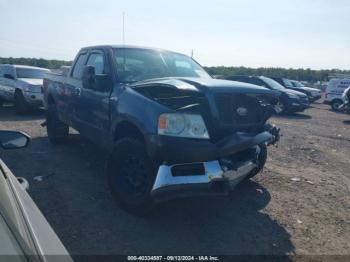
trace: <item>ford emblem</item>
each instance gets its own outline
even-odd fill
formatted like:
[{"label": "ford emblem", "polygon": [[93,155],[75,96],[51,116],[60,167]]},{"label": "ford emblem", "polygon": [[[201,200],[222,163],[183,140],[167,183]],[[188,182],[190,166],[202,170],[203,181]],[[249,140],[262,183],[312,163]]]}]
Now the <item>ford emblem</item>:
[{"label": "ford emblem", "polygon": [[248,112],[247,108],[242,107],[238,107],[236,111],[239,116],[247,116]]}]

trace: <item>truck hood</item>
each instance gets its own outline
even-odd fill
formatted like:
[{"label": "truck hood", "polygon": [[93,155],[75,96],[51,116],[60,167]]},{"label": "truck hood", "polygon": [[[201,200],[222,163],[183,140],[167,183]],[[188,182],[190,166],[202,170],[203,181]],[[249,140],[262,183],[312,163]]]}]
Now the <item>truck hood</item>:
[{"label": "truck hood", "polygon": [[43,79],[26,78],[25,78],[19,78],[17,79],[23,82],[28,84],[37,86],[42,85],[43,85]]},{"label": "truck hood", "polygon": [[145,86],[166,86],[171,87],[175,89],[187,91],[198,92],[227,93],[242,93],[261,94],[265,94],[277,96],[279,93],[275,91],[262,87],[250,84],[239,82],[226,80],[222,80],[210,78],[203,78],[181,77],[166,78],[152,79],[144,81],[134,83],[129,87],[135,88],[139,88]]},{"label": "truck hood", "polygon": [[239,82],[206,78],[160,78],[158,79],[151,79],[146,81],[142,81],[134,83],[129,86],[139,93],[159,103],[175,110],[193,108],[197,105],[205,103],[204,101],[212,101],[213,97],[223,96],[228,97],[229,94],[247,95],[256,97],[260,100],[262,99],[268,101],[269,105],[275,103],[280,94],[280,93],[269,89],[249,84]]}]

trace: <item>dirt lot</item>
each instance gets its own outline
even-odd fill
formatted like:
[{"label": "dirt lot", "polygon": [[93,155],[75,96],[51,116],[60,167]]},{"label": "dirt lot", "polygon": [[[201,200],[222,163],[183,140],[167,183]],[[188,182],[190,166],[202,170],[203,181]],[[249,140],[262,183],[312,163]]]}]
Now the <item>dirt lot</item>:
[{"label": "dirt lot", "polygon": [[[241,184],[234,193],[228,197],[205,198],[173,201],[162,205],[151,217],[141,218],[130,216],[116,206],[108,189],[104,172],[105,155],[77,134],[72,134],[69,143],[59,146],[51,145],[47,138],[45,129],[40,126],[43,121],[43,112],[21,117],[15,115],[12,107],[0,108],[0,129],[11,129],[25,131],[33,137],[32,144],[26,149],[15,151],[1,151],[0,156],[16,175],[27,178],[31,186],[29,192],[71,254],[285,254],[306,254],[317,255],[350,254],[350,116],[328,111],[329,107],[322,104],[315,104],[302,114],[271,119],[276,124],[282,128],[283,136],[278,148],[270,148],[268,162],[265,171],[252,181]],[[35,176],[47,176],[40,182],[33,180]],[[300,178],[300,181],[292,181],[292,178]]]}]

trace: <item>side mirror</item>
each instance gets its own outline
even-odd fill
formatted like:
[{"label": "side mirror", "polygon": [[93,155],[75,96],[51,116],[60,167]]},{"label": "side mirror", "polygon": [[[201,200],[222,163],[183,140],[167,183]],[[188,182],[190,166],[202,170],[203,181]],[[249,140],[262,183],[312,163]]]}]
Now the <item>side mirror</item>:
[{"label": "side mirror", "polygon": [[104,92],[108,92],[112,90],[113,86],[113,82],[110,76],[105,74],[100,74],[102,75],[96,75],[95,79],[96,83],[95,84],[95,88],[97,91]]},{"label": "side mirror", "polygon": [[15,131],[0,131],[0,146],[4,149],[15,149],[27,147],[30,142],[30,137],[26,134],[21,132]]},{"label": "side mirror", "polygon": [[13,80],[15,79],[13,75],[9,74],[4,74],[4,78],[10,79]]},{"label": "side mirror", "polygon": [[95,72],[95,68],[92,66],[85,66],[83,70],[82,78],[82,82],[83,88],[88,89],[94,89],[95,81],[95,76],[96,78]]}]

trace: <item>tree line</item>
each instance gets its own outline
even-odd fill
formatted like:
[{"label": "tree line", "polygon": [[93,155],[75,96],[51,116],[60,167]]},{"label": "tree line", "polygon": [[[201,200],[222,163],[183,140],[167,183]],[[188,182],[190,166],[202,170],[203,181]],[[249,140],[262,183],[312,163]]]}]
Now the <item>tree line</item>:
[{"label": "tree line", "polygon": [[72,61],[56,60],[49,60],[41,58],[11,58],[13,57],[6,58],[0,57],[0,64],[13,64],[24,65],[33,66],[51,69],[57,69],[64,65],[67,66],[71,65]]},{"label": "tree line", "polygon": [[[215,67],[205,67],[208,73],[214,76],[244,75],[263,75],[269,77],[283,77],[303,81],[308,81],[312,82],[321,81],[328,81],[328,76],[331,74],[350,74],[350,70],[341,70],[337,69],[323,70],[301,69],[264,67],[259,68],[239,67],[233,67],[217,66]],[[72,61],[56,60],[49,60],[41,58],[11,58],[13,57],[6,58],[0,57],[0,64],[16,64],[34,66],[46,68],[51,69],[57,69],[64,65],[65,66],[71,65]]]},{"label": "tree line", "polygon": [[273,77],[280,77],[302,81],[316,82],[317,81],[329,81],[328,76],[336,74],[350,74],[350,70],[341,70],[337,69],[323,70],[301,69],[283,68],[263,67],[259,68],[239,67],[231,67],[219,66],[217,67],[205,67],[208,73],[215,76],[243,75],[251,75]]}]

